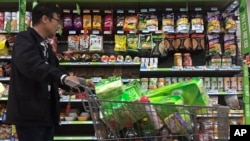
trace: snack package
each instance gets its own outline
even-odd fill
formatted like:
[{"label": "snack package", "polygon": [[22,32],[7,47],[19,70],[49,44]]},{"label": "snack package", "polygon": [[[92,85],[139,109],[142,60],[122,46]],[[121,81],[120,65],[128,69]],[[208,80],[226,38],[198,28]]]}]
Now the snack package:
[{"label": "snack package", "polygon": [[81,31],[83,27],[82,22],[83,21],[81,16],[79,14],[78,15],[76,10],[75,9],[73,12],[73,29],[77,31],[77,33],[81,33],[79,32]]},{"label": "snack package", "polygon": [[198,78],[194,78],[188,81],[185,81],[162,87],[156,89],[150,90],[144,93],[143,95],[147,96],[149,99],[155,97],[162,96],[179,95],[183,97],[183,103],[187,105],[188,105],[207,106],[209,101],[209,96],[205,93],[202,79]]},{"label": "snack package", "polygon": [[130,14],[132,15],[127,15],[125,18],[123,29],[123,31],[127,32],[131,31],[135,31],[137,27],[138,21],[138,16],[134,14]]},{"label": "snack package", "polygon": [[224,37],[224,55],[227,55],[236,56],[236,42],[235,35],[231,34],[225,34]]},{"label": "snack package", "polygon": [[90,10],[84,10],[83,13],[83,19],[82,17],[83,21],[83,29],[86,30],[91,30],[92,28],[92,17],[90,13]]},{"label": "snack package", "polygon": [[173,54],[175,50],[175,45],[176,47],[175,42],[176,36],[173,34],[167,34],[166,33],[164,42],[165,44],[165,49],[167,53]]},{"label": "snack package", "polygon": [[138,51],[139,36],[136,34],[127,34],[127,39],[126,37],[127,41],[127,50],[132,51]]},{"label": "snack package", "polygon": [[77,35],[68,35],[68,51],[79,51],[79,36]]},{"label": "snack package", "polygon": [[201,14],[202,9],[200,8],[195,8],[196,13],[194,14],[193,15],[191,19],[191,31],[195,33],[203,33],[204,31],[204,21],[202,13]]},{"label": "snack package", "polygon": [[148,33],[146,34],[139,34],[139,49],[152,49],[153,48],[152,39],[152,34]]},{"label": "snack package", "polygon": [[98,13],[94,13],[93,18],[92,24],[92,28],[93,30],[97,30],[102,31],[102,16]]},{"label": "snack package", "polygon": [[222,53],[221,45],[220,40],[220,35],[218,34],[209,34],[208,36],[207,34],[208,42],[208,46],[209,54],[214,55],[218,55]]},{"label": "snack package", "polygon": [[79,51],[85,51],[89,48],[90,44],[90,38],[88,34],[80,34],[79,37],[79,41],[80,39],[79,44]]},{"label": "snack package", "polygon": [[166,8],[166,14],[165,12],[162,16],[162,30],[166,33],[174,33],[174,29],[175,27],[174,23],[175,19],[175,15],[172,8]]},{"label": "snack package", "polygon": [[0,30],[4,30],[4,12],[0,12]]},{"label": "snack package", "polygon": [[234,13],[229,13],[231,14],[226,15],[224,23],[225,25],[225,29],[227,33],[235,33],[237,30],[236,17],[235,19]]},{"label": "snack package", "polygon": [[176,35],[175,44],[175,50],[176,50],[180,52],[186,52],[191,50],[192,49],[191,46],[191,41],[189,35],[190,34],[178,34]]},{"label": "snack package", "polygon": [[147,14],[147,9],[141,9],[139,14],[138,12],[138,24],[137,29],[140,31],[148,29],[147,28],[146,24],[147,20],[146,17],[147,19],[147,15],[146,12]]},{"label": "snack package", "polygon": [[[11,31],[17,31],[18,30],[17,27],[17,21],[18,15],[17,17],[17,12],[12,12],[11,15],[12,16],[11,19]],[[1,17],[0,16],[0,18],[1,18]],[[1,21],[1,20],[0,19],[0,21]]]},{"label": "snack package", "polygon": [[150,14],[147,16],[147,22],[146,20],[147,30],[150,32],[154,32],[158,30],[158,18],[156,13],[156,9],[154,8],[150,8],[149,11]]},{"label": "snack package", "polygon": [[63,29],[66,35],[67,33],[68,35],[69,29],[70,31],[73,27],[73,21],[72,16],[69,9],[64,9],[63,12]]},{"label": "snack package", "polygon": [[124,14],[124,10],[117,9],[119,10],[115,11],[117,12],[116,21],[116,29],[118,30],[122,30],[124,26],[125,19]]},{"label": "snack package", "polygon": [[237,95],[227,95],[224,97],[225,99],[226,104],[230,107],[230,108],[235,110],[240,109],[240,106],[239,101]]},{"label": "snack package", "polygon": [[205,48],[205,38],[204,40],[205,35],[203,34],[192,34],[191,37],[192,46],[192,50],[195,52],[202,52]]},{"label": "snack package", "polygon": [[104,22],[104,26],[103,24],[104,28],[104,34],[112,34],[113,28],[113,21],[114,23],[113,15],[110,10],[106,11],[105,10]]},{"label": "snack package", "polygon": [[166,53],[164,39],[164,35],[162,34],[153,34],[152,37],[153,44],[153,48],[151,52],[151,56],[158,57],[162,57],[166,56]]},{"label": "snack package", "polygon": [[212,12],[207,12],[207,22],[208,20],[207,29],[207,33],[220,33],[221,31],[221,19],[220,12],[218,11],[214,11]]},{"label": "snack package", "polygon": [[90,44],[89,51],[93,51],[102,52],[103,50],[103,36],[99,35],[97,35],[91,34],[90,37]]},{"label": "snack package", "polygon": [[176,28],[176,32],[179,33],[189,33],[189,31],[190,25],[188,16],[186,11],[188,10],[185,8],[181,8],[180,11],[181,12],[177,14]]},{"label": "snack package", "polygon": [[126,51],[127,50],[126,45],[126,35],[122,34],[115,34],[115,45],[114,50],[117,51]]}]

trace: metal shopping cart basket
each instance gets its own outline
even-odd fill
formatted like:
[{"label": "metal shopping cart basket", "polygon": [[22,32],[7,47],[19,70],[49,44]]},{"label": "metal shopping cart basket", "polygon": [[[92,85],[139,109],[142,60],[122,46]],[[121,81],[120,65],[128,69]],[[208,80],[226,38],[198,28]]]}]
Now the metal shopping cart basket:
[{"label": "metal shopping cart basket", "polygon": [[197,141],[211,141],[216,140],[227,141],[229,136],[229,119],[228,115],[229,111],[229,106],[193,106],[181,105],[159,104],[152,104],[143,102],[134,102],[114,101],[97,99],[97,98],[88,87],[81,85],[74,88],[80,91],[79,87],[83,88],[87,96],[87,103],[83,101],[83,106],[86,111],[90,113],[95,131],[96,140],[106,141],[104,140],[123,141],[127,140],[130,141]]}]

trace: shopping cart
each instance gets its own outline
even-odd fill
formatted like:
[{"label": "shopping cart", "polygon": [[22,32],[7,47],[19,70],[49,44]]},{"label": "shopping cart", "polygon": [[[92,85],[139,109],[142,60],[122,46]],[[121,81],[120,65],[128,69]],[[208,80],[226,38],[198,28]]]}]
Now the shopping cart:
[{"label": "shopping cart", "polygon": [[211,141],[216,140],[225,141],[229,140],[229,106],[192,106],[182,105],[160,104],[153,104],[146,102],[137,102],[115,101],[97,99],[97,96],[93,93],[91,89],[83,85],[74,85],[73,89],[77,89],[80,94],[84,90],[87,95],[87,102],[83,100],[82,103],[85,111],[90,113],[93,123],[95,134],[97,140],[127,141]]}]

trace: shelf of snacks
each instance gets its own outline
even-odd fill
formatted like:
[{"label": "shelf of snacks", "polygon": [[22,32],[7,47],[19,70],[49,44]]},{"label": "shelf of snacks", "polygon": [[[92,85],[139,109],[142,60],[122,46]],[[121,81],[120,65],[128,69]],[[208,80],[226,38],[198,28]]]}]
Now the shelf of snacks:
[{"label": "shelf of snacks", "polygon": [[60,121],[61,126],[62,125],[75,124],[93,124],[93,121]]},{"label": "shelf of snacks", "polygon": [[56,136],[55,135],[54,140],[97,140],[96,137],[90,136],[71,136],[73,137],[69,136]]}]

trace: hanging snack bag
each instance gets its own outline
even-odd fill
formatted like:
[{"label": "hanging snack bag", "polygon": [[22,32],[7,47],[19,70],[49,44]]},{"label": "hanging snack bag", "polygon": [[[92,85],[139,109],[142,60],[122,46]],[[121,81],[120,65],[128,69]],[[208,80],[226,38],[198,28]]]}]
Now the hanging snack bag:
[{"label": "hanging snack bag", "polygon": [[137,34],[127,34],[127,50],[132,51],[138,51],[138,47],[139,37]]},{"label": "hanging snack bag", "polygon": [[79,51],[79,36],[77,35],[68,35],[68,51]]},{"label": "hanging snack bag", "polygon": [[147,9],[141,9],[139,14],[138,15],[138,24],[137,29],[140,31],[148,29],[147,28],[146,24],[147,22],[147,18],[146,20],[147,16]]},{"label": "hanging snack bag", "polygon": [[191,35],[192,44],[192,48],[194,52],[202,52],[205,48],[205,43],[204,39],[205,35],[203,34],[195,34],[195,33]]},{"label": "hanging snack bag", "polygon": [[190,26],[189,19],[187,13],[187,9],[185,8],[180,8],[180,12],[181,13],[177,14],[177,19],[176,32],[179,33],[188,33],[189,31]]},{"label": "hanging snack bag", "polygon": [[92,23],[91,25],[92,21],[91,14],[90,15],[90,10],[83,10],[83,29],[86,30],[91,30],[92,28]]},{"label": "hanging snack bag", "polygon": [[174,33],[174,26],[175,26],[174,24],[175,16],[173,12],[173,9],[171,8],[166,8],[166,15],[165,12],[162,16],[162,30],[166,33]]},{"label": "hanging snack bag", "polygon": [[165,49],[167,53],[173,53],[175,50],[175,45],[176,47],[175,42],[175,38],[177,37],[173,34],[166,34],[165,37],[165,42],[164,40],[165,45]]},{"label": "hanging snack bag", "polygon": [[146,34],[139,34],[139,49],[152,49],[153,48],[152,39],[152,34],[148,33]]},{"label": "hanging snack bag", "polygon": [[127,50],[126,47],[126,35],[122,34],[116,34],[115,37],[115,45],[114,50],[117,51],[126,51]]},{"label": "hanging snack bag", "polygon": [[138,22],[138,17],[135,13],[135,10],[130,10],[127,12],[130,14],[125,17],[124,27],[123,25],[123,31],[126,32],[132,31],[136,31],[136,29]]},{"label": "hanging snack bag", "polygon": [[211,34],[207,35],[208,41],[208,46],[209,54],[213,55],[217,55],[221,54],[222,51],[221,50],[220,35],[218,34],[212,34],[210,35]]},{"label": "hanging snack bag", "polygon": [[164,39],[164,34],[161,34],[157,33],[159,34],[154,34],[152,35],[153,45],[153,50],[152,48],[151,56],[160,57],[160,56],[162,57],[166,56],[165,48]]},{"label": "hanging snack bag", "polygon": [[231,34],[225,34],[224,37],[224,55],[227,55],[236,56],[236,42],[235,35]]},{"label": "hanging snack bag", "polygon": [[75,31],[76,29],[77,33],[81,33],[79,32],[81,31],[83,27],[82,22],[82,18],[79,14],[78,15],[76,10],[75,10],[73,10],[73,26]]},{"label": "hanging snack bag", "polygon": [[124,14],[124,10],[117,10],[116,24],[116,25],[117,30],[122,30],[124,25],[125,18]]},{"label": "hanging snack bag", "polygon": [[79,35],[80,45],[79,44],[79,49],[80,51],[84,51],[88,49],[90,44],[90,38],[88,34],[84,33],[83,33]]},{"label": "hanging snack bag", "polygon": [[180,52],[186,52],[191,50],[191,41],[189,35],[190,34],[177,34],[176,37],[176,44],[175,49]]},{"label": "hanging snack bag", "polygon": [[93,51],[102,52],[103,50],[103,36],[99,35],[97,35],[91,34],[90,37],[90,44],[89,51]]},{"label": "hanging snack bag", "polygon": [[207,33],[220,33],[221,31],[221,27],[220,16],[220,12],[218,11],[215,11],[211,12],[207,12],[207,23],[208,21],[207,28]]},{"label": "hanging snack bag", "polygon": [[69,9],[64,9],[63,12],[64,16],[63,17],[63,29],[66,35],[67,33],[68,35],[69,29],[70,31],[73,27],[73,23],[72,16]]},{"label": "hanging snack bag", "polygon": [[227,33],[235,33],[237,30],[237,26],[235,16],[234,17],[233,13],[229,13],[231,14],[226,15],[225,20],[225,29]]},{"label": "hanging snack bag", "polygon": [[18,30],[17,27],[17,20],[18,16],[17,18],[17,12],[12,12],[11,15],[12,16],[11,19],[11,31],[17,31]]},{"label": "hanging snack bag", "polygon": [[105,11],[104,22],[104,34],[112,34],[113,28],[113,15],[111,11],[112,10],[105,10],[104,13]]},{"label": "hanging snack bag", "polygon": [[102,16],[100,14],[100,10],[93,10],[93,14],[94,12],[93,16],[92,27],[93,30],[97,30],[102,31]]},{"label": "hanging snack bag", "polygon": [[0,12],[0,30],[4,30],[4,12]]},{"label": "hanging snack bag", "polygon": [[200,8],[195,8],[196,13],[192,16],[191,23],[191,28],[192,32],[197,33],[203,33],[204,29],[204,22],[202,12],[201,14],[202,9]]},{"label": "hanging snack bag", "polygon": [[156,13],[156,9],[154,8],[150,8],[149,11],[150,14],[148,15],[146,24],[147,26],[147,30],[150,32],[154,32],[158,30],[158,18]]}]

